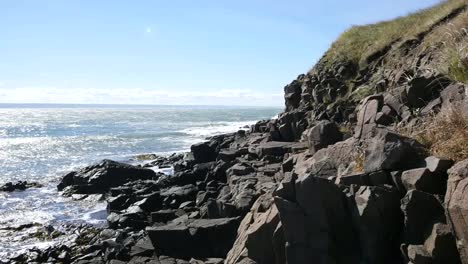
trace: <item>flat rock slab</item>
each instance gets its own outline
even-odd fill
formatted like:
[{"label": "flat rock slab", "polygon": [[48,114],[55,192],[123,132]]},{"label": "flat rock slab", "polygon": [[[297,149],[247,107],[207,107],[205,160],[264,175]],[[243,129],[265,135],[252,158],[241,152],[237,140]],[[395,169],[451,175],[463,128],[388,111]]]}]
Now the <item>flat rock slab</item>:
[{"label": "flat rock slab", "polygon": [[188,220],[182,223],[172,223],[162,226],[147,227],[146,229],[153,245],[158,253],[160,254],[183,258],[192,257],[206,258],[209,257],[219,257],[224,258],[231,248],[235,240],[237,233],[237,229],[240,223],[239,218],[220,218],[218,219],[204,219]]}]

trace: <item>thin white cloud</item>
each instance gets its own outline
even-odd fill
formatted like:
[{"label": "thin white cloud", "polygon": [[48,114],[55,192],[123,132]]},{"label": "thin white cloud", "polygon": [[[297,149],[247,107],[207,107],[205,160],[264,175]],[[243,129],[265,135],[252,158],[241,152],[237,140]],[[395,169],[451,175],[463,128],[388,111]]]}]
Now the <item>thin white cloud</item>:
[{"label": "thin white cloud", "polygon": [[0,87],[0,103],[63,103],[86,104],[154,104],[177,105],[226,105],[265,106],[281,106],[283,103],[283,95],[280,93],[268,93],[258,92],[247,89],[223,89],[218,91],[196,92],[174,92],[165,90],[145,89],[138,88],[130,89],[117,88],[115,89],[96,89],[94,88],[70,89],[51,87],[34,87],[8,88]]},{"label": "thin white cloud", "polygon": [[151,27],[147,27],[146,29],[146,33],[150,34],[152,32],[152,28]]}]

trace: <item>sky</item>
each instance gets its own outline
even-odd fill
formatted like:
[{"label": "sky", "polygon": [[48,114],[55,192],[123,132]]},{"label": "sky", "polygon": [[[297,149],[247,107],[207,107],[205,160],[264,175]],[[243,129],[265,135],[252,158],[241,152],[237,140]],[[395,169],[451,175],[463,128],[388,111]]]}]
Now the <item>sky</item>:
[{"label": "sky", "polygon": [[283,106],[283,87],[299,75],[308,71],[340,34],[352,25],[366,24],[389,19],[436,4],[438,0],[339,0],[318,1],[314,0],[171,0],[141,0],[137,1],[101,0],[0,0],[0,103],[68,103],[119,104],[219,105]]}]

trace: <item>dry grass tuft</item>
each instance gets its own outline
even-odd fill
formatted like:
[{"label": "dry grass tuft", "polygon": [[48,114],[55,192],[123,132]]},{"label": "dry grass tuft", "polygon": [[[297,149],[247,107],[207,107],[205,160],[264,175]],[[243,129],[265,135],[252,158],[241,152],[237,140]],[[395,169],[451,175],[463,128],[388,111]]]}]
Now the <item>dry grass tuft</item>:
[{"label": "dry grass tuft", "polygon": [[447,64],[445,68],[445,72],[449,78],[456,81],[466,83],[468,84],[468,29],[466,28],[457,29],[451,24],[448,29],[446,35],[446,41],[443,42],[444,50],[444,60]]},{"label": "dry grass tuft", "polygon": [[409,131],[403,133],[414,138],[429,149],[432,155],[451,159],[457,161],[468,159],[468,107],[463,104],[455,104],[449,108],[445,108],[438,114],[428,118],[424,123]]}]

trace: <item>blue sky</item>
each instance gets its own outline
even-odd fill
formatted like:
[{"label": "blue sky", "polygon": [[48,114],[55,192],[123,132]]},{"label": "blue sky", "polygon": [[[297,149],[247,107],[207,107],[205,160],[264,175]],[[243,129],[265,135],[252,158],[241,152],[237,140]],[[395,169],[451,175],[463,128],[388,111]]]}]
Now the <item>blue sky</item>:
[{"label": "blue sky", "polygon": [[283,105],[283,87],[299,74],[307,71],[320,57],[338,35],[352,25],[364,24],[392,18],[437,3],[437,0],[355,0],[351,1],[339,0],[316,1],[296,0],[196,0],[151,1],[69,0],[0,0],[0,103],[97,103],[152,104]]}]

